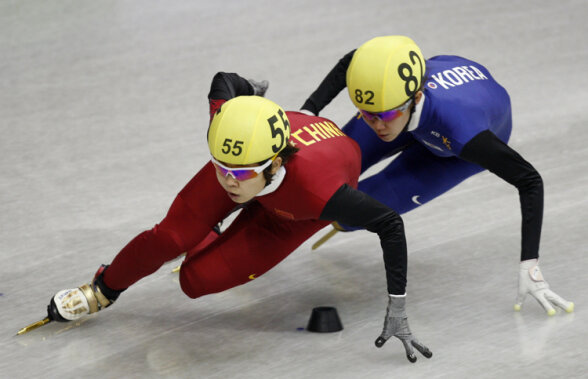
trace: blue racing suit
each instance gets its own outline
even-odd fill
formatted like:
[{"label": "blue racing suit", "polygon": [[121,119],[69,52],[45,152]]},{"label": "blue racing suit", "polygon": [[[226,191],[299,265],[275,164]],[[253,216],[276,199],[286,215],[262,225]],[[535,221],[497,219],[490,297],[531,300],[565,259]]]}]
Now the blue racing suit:
[{"label": "blue racing suit", "polygon": [[[521,260],[538,258],[538,254],[543,212],[543,184],[539,173],[515,151],[506,145],[511,133],[512,124],[510,99],[506,90],[496,82],[487,69],[480,64],[458,56],[437,56],[427,60],[422,100],[413,108],[411,117],[405,129],[395,140],[388,142],[381,141],[357,113],[342,130],[359,144],[362,154],[362,172],[384,159],[397,154],[393,160],[379,172],[361,181],[358,188],[401,214],[405,213],[435,198],[475,174],[487,169],[518,188],[521,202],[522,220],[522,241]],[[354,50],[342,58],[301,108],[317,114],[346,86],[345,74],[353,55]],[[348,226],[343,226],[348,230],[355,229]]]}]

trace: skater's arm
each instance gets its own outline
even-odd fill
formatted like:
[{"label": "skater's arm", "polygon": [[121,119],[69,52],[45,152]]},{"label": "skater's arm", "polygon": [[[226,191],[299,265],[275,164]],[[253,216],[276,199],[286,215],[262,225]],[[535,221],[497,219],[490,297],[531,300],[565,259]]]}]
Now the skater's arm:
[{"label": "skater's arm", "polygon": [[396,295],[401,295],[405,293],[407,264],[407,248],[403,223],[399,214],[366,194],[347,185],[343,185],[329,200],[323,210],[320,217],[323,220],[335,221],[352,226],[360,226],[370,231],[378,234],[383,252],[389,294]]},{"label": "skater's arm", "polygon": [[352,58],[355,50],[353,50],[340,59],[331,71],[327,75],[320,84],[318,88],[310,95],[301,108],[302,110],[307,110],[316,115],[334,99],[346,86],[346,73]]},{"label": "skater's arm", "polygon": [[267,81],[257,82],[252,80],[248,80],[235,73],[218,72],[212,79],[210,90],[208,95],[209,103],[210,120],[212,120],[214,114],[223,103],[237,96],[245,96],[256,95],[263,96],[269,84]]},{"label": "skater's arm", "polygon": [[539,245],[542,226],[543,206],[543,184],[541,176],[533,166],[514,150],[504,143],[490,131],[486,130],[480,133],[467,143],[460,154],[460,158],[477,164],[489,170],[518,189],[520,199],[522,218],[522,238],[521,261],[538,258]]}]

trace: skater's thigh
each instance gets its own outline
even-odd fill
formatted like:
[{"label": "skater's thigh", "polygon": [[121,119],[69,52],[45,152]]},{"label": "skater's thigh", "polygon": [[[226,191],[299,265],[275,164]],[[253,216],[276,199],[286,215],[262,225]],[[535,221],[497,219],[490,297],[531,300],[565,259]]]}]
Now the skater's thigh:
[{"label": "skater's thigh", "polygon": [[285,220],[268,212],[257,203],[253,203],[243,210],[231,225],[212,243],[202,251],[189,252],[180,270],[180,282],[183,290],[188,296],[195,298],[206,294],[220,292],[252,280],[262,275],[283,260],[301,244],[319,230],[329,223],[317,220],[299,221]]}]

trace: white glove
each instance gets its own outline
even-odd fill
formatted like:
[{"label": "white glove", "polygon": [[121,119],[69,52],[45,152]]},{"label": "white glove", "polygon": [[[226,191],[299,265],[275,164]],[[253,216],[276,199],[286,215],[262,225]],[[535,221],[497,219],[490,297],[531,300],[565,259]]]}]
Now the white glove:
[{"label": "white glove", "polygon": [[432,352],[426,346],[421,343],[413,336],[408,324],[405,308],[406,295],[399,296],[389,295],[389,301],[383,330],[380,336],[376,339],[375,344],[380,349],[390,337],[394,336],[401,340],[406,350],[407,359],[412,363],[416,362],[417,358],[412,347],[416,349],[427,358],[432,358]]},{"label": "white glove", "polygon": [[314,113],[309,110],[305,109],[300,109],[299,113],[303,113],[310,116],[317,116]]},{"label": "white glove", "polygon": [[263,97],[265,94],[269,86],[269,82],[267,80],[257,81],[252,79],[248,79],[248,81],[253,88],[255,96],[259,96]]},{"label": "white glove", "polygon": [[534,297],[545,310],[549,316],[555,315],[556,311],[552,305],[558,306],[569,313],[574,311],[574,303],[565,300],[549,289],[549,285],[544,279],[539,267],[537,258],[520,262],[519,281],[519,287],[515,305],[514,307],[515,311],[520,311],[523,302],[528,294]]}]

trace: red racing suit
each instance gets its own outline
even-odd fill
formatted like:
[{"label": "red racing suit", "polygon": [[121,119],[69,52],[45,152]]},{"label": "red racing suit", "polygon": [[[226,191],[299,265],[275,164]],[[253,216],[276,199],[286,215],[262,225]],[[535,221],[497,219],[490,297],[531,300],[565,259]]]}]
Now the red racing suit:
[{"label": "red racing suit", "polygon": [[[263,274],[280,262],[317,231],[327,225],[328,221],[318,220],[326,203],[344,183],[356,188],[360,170],[360,152],[356,143],[345,135],[329,120],[296,112],[287,112],[291,128],[291,140],[300,150],[285,164],[286,172],[284,180],[274,192],[256,198],[244,208],[231,225],[213,242],[204,247],[200,244],[216,225],[224,219],[236,205],[228,196],[217,180],[214,167],[209,162],[190,180],[177,196],[165,218],[153,228],[140,234],[127,245],[116,257],[105,273],[104,279],[107,286],[113,289],[123,289],[160,268],[166,262],[188,252],[180,271],[180,281],[183,291],[192,298],[225,290],[249,281]],[[218,108],[222,102],[215,101],[210,104]]]},{"label": "red racing suit", "polygon": [[[123,248],[104,272],[104,284],[115,292],[121,291],[160,268],[164,263],[188,252],[180,270],[180,283],[183,291],[192,298],[225,290],[247,282],[263,274],[284,259],[309,237],[332,221],[358,226],[378,234],[383,252],[389,294],[405,294],[407,263],[407,247],[402,220],[396,212],[356,189],[361,167],[361,155],[358,145],[339,130],[337,126],[327,119],[296,112],[287,112],[291,130],[290,141],[300,149],[284,164],[286,172],[282,181],[274,191],[258,196],[246,204],[232,224],[219,236],[212,231],[236,206],[218,182],[213,165],[209,162],[192,178],[176,197],[164,219],[154,227],[138,235]],[[236,96],[253,94],[254,90],[248,81],[233,73],[221,73],[214,76],[209,97],[211,116],[227,100]]]}]

